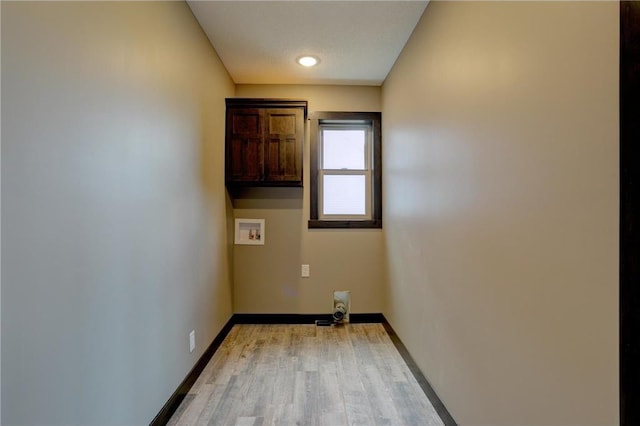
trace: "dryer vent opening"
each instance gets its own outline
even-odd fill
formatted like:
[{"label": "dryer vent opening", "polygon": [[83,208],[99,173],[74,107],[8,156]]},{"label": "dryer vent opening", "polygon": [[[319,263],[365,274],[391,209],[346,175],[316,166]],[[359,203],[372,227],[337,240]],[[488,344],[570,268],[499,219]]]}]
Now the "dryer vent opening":
[{"label": "dryer vent opening", "polygon": [[333,322],[336,323],[349,322],[350,304],[350,291],[334,291],[333,299],[332,318]]}]

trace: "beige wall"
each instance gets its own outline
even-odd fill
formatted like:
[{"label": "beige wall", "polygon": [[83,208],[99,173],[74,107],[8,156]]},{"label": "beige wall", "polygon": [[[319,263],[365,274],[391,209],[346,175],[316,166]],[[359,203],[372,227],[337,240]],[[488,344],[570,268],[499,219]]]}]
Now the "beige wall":
[{"label": "beige wall", "polygon": [[523,3],[431,2],[383,87],[384,208],[389,280],[384,313],[460,425],[618,425],[618,13],[618,2]]},{"label": "beige wall", "polygon": [[[235,218],[262,218],[266,220],[265,246],[234,246],[234,311],[241,313],[330,313],[333,290],[351,290],[353,312],[381,312],[383,287],[385,277],[383,239],[381,230],[308,230],[309,208],[309,142],[307,125],[307,137],[305,141],[304,188],[255,189],[237,194],[233,201]],[[309,100],[309,111],[380,111],[380,88],[361,86],[321,86],[237,85],[235,97],[272,98],[296,98]],[[310,264],[311,278],[300,278],[301,263]]]},{"label": "beige wall", "polygon": [[[2,417],[2,393],[1,389],[2,377],[2,340],[0,335],[0,424]],[[1,308],[2,304],[2,300],[1,296],[2,292],[2,264],[1,260],[0,261],[0,330],[2,330],[2,310]],[[1,35],[2,9],[0,4],[0,33]],[[0,102],[0,129],[2,129],[1,118],[2,117],[1,110],[1,106],[2,102]],[[1,196],[0,199],[0,224],[1,222],[1,210],[2,212],[1,203]],[[1,152],[2,139],[0,134],[0,154]],[[1,164],[0,166],[0,189],[1,187]],[[2,69],[1,64],[2,60],[0,54],[0,70]],[[0,83],[0,100],[1,98],[1,85]],[[0,241],[2,232],[1,231],[1,225],[0,228]],[[1,259],[1,244],[0,245],[0,259]]]},{"label": "beige wall", "polygon": [[[371,87],[234,85],[184,3],[1,3],[2,35],[2,347],[2,424],[148,424],[233,312],[328,313],[333,289],[351,289],[354,312],[384,312],[460,425],[612,425],[618,423],[617,336],[617,121],[617,3],[432,3],[382,89]],[[307,98],[310,110],[383,111],[384,230],[308,230],[308,136],[305,149],[305,188],[248,189],[229,199],[223,186],[224,97]],[[266,246],[229,246],[227,238],[233,217],[266,218]],[[199,345],[193,354],[187,352],[187,334],[195,328]],[[300,278],[300,263],[311,264],[311,278]]]},{"label": "beige wall", "polygon": [[[227,225],[232,213],[224,186],[224,98],[234,94],[234,85],[184,2],[15,2],[2,1],[2,424],[41,425],[149,424],[232,314],[230,265]],[[188,353],[188,332],[196,329],[196,351]]]}]

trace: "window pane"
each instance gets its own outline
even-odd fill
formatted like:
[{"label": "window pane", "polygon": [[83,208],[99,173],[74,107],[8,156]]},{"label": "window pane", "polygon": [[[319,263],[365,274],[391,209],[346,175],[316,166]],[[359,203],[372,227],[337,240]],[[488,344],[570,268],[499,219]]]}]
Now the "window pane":
[{"label": "window pane", "polygon": [[327,129],[323,129],[322,135],[323,149],[323,163],[322,168],[327,169],[352,169],[361,170],[365,169],[365,130],[361,129],[339,130]]},{"label": "window pane", "polygon": [[323,175],[323,215],[362,215],[366,214],[366,198],[365,193],[366,187],[365,176],[361,175]]}]

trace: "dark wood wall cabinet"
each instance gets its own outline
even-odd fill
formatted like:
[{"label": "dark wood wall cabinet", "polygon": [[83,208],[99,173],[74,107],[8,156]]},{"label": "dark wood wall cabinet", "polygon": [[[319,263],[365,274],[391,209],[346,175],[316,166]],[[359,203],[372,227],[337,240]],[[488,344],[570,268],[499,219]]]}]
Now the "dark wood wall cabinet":
[{"label": "dark wood wall cabinet", "polygon": [[226,153],[225,178],[227,186],[302,186],[302,173],[305,120],[307,113],[307,100],[226,98]]}]

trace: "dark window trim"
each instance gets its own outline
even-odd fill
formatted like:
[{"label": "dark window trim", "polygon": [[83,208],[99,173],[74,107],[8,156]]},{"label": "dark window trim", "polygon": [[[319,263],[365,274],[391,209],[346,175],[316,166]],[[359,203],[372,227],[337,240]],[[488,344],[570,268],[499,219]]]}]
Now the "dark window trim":
[{"label": "dark window trim", "polygon": [[[308,228],[313,229],[341,228],[345,229],[360,228],[382,228],[382,198],[381,125],[381,112],[335,112],[323,111],[311,113],[309,117],[310,123],[310,219],[308,223]],[[320,122],[325,121],[358,121],[371,123],[373,127],[373,136],[372,183],[373,193],[372,220],[320,220],[318,213],[318,136]]]},{"label": "dark window trim", "polygon": [[640,1],[621,1],[619,6],[620,10],[620,193],[620,255],[619,312],[620,340],[619,345],[620,369],[619,373],[620,385],[620,425],[625,426],[640,425],[640,324],[640,247],[640,148],[637,143],[640,138],[640,126],[637,121],[640,114]]}]

